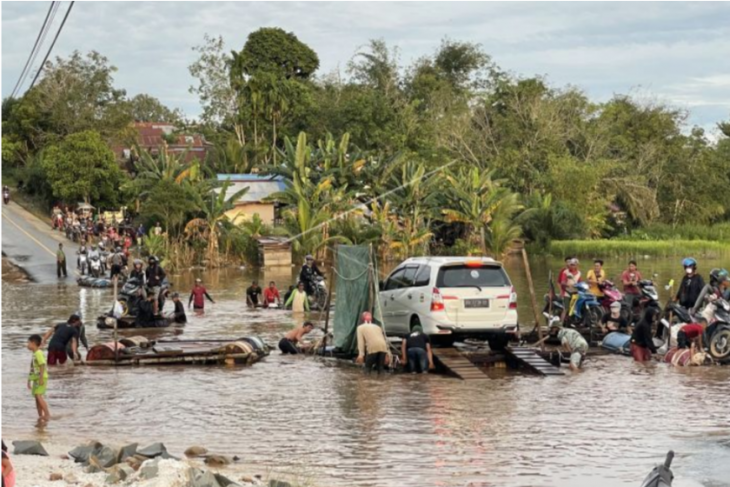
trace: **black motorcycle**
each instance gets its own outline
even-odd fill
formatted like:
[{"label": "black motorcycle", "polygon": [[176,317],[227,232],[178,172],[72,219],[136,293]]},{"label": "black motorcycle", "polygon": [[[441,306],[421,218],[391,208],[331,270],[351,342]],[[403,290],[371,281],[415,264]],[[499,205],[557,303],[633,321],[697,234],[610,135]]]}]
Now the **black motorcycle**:
[{"label": "black motorcycle", "polygon": [[[117,299],[121,305],[123,311],[122,316],[134,315],[140,302],[145,299],[139,293],[143,284],[138,278],[130,278],[125,283],[120,291]],[[166,277],[162,283],[159,300],[159,309],[161,313],[164,306],[166,297],[169,292],[170,285]],[[146,290],[147,294],[152,290]]]},{"label": "black motorcycle", "polygon": [[672,485],[674,476],[670,468],[674,457],[674,451],[668,451],[664,464],[657,465],[645,479],[641,486],[642,487],[671,487]]},{"label": "black motorcycle", "polygon": [[721,298],[714,301],[710,306],[714,306],[714,318],[711,324],[706,328],[704,336],[705,344],[708,344],[709,352],[713,359],[723,362],[730,361],[730,303],[726,300]]}]

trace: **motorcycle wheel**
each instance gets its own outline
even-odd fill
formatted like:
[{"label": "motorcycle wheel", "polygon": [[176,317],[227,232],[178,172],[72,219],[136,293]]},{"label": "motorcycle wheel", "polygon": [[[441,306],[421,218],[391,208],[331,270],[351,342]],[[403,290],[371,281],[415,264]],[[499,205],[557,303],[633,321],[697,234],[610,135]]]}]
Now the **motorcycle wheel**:
[{"label": "motorcycle wheel", "polygon": [[730,329],[723,329],[713,334],[710,344],[710,353],[712,357],[718,360],[724,360],[730,357]]},{"label": "motorcycle wheel", "polygon": [[324,310],[327,304],[327,295],[323,290],[319,289],[316,295],[316,303],[319,310]]}]

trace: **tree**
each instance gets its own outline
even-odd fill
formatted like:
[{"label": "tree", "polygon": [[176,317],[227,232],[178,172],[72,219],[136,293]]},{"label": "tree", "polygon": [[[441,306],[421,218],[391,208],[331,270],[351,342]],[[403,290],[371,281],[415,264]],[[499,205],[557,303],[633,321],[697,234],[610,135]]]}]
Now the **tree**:
[{"label": "tree", "polygon": [[150,192],[145,200],[141,213],[146,219],[156,219],[161,218],[165,223],[166,230],[168,234],[175,234],[179,233],[181,225],[185,220],[185,215],[196,210],[195,202],[192,194],[187,185],[176,184],[174,181],[164,179],[157,182]]},{"label": "tree", "polygon": [[261,72],[273,74],[278,78],[289,79],[295,78],[307,80],[319,67],[319,59],[317,55],[310,47],[299,40],[294,33],[288,33],[279,28],[262,28],[250,34],[241,52],[236,54],[233,61],[233,73],[245,77],[254,77]]},{"label": "tree", "polygon": [[[235,125],[239,107],[236,91],[232,85],[229,71],[233,57],[225,49],[222,37],[211,37],[205,33],[203,45],[193,47],[193,51],[199,53],[199,58],[188,68],[191,75],[198,80],[197,86],[191,86],[188,91],[199,96],[202,112],[201,118],[204,123],[214,125]],[[245,143],[241,129],[236,128],[235,132],[241,145]]]},{"label": "tree", "polygon": [[144,94],[139,94],[129,100],[129,108],[132,119],[138,122],[150,122],[180,124],[183,117],[182,112],[178,109],[171,110],[160,102],[157,98]]},{"label": "tree", "polygon": [[82,201],[103,206],[114,206],[119,198],[118,190],[123,179],[123,175],[116,162],[114,154],[108,147],[99,133],[92,131],[85,131],[67,136],[63,141],[48,148],[43,155],[42,164],[55,196],[67,202]]}]

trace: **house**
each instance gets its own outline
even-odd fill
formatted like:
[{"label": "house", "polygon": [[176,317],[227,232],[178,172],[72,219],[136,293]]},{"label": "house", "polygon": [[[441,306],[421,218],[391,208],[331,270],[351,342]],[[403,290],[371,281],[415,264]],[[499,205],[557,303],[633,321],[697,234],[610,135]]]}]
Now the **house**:
[{"label": "house", "polygon": [[218,181],[230,180],[232,184],[227,189],[226,200],[230,199],[233,195],[244,188],[248,188],[247,192],[235,202],[235,207],[226,213],[229,219],[235,223],[251,218],[258,213],[264,224],[272,226],[278,224],[279,216],[279,208],[277,203],[265,201],[269,196],[286,189],[286,185],[282,178],[255,174],[217,174]]},{"label": "house", "polygon": [[[135,141],[141,150],[147,151],[151,154],[157,154],[161,146],[166,145],[169,152],[174,153],[186,153],[186,163],[196,159],[204,161],[211,146],[201,134],[174,134],[175,126],[168,123],[136,122],[131,125],[135,133]],[[113,149],[118,159],[127,163],[131,162],[133,148],[131,144],[116,146]]]},{"label": "house", "polygon": [[281,267],[291,268],[292,264],[292,260],[291,243],[289,239],[285,237],[278,237],[269,236],[257,238],[259,257],[259,262],[264,268]]}]

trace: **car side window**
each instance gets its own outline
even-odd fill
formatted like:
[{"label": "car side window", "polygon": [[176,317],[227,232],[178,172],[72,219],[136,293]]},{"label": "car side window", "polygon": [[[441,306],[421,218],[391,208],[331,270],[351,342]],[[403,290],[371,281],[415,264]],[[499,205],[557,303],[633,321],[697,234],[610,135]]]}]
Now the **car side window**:
[{"label": "car side window", "polygon": [[415,275],[413,287],[421,287],[428,286],[430,282],[431,272],[431,267],[427,265],[423,265],[419,267],[418,271]]},{"label": "car side window", "polygon": [[388,279],[385,285],[385,291],[394,290],[404,286],[402,284],[402,279],[405,273],[406,268],[402,268],[395,271]]},{"label": "car side window", "polygon": [[418,266],[408,266],[402,279],[402,287],[412,287],[414,284],[414,279],[418,269]]}]

